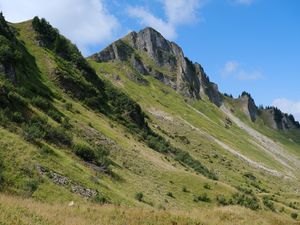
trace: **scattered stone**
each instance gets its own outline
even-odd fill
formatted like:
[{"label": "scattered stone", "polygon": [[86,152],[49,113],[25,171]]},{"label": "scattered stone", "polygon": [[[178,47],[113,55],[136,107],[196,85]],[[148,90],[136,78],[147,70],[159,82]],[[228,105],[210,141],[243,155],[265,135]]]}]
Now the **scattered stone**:
[{"label": "scattered stone", "polygon": [[[89,198],[96,196],[99,193],[97,192],[99,191],[88,188],[87,188],[78,184],[72,183],[72,182],[68,177],[64,176],[61,175],[55,172],[43,167],[40,165],[36,165],[36,168],[39,174],[44,176],[44,175],[50,178],[54,184],[63,186],[67,186],[71,184],[71,191],[74,193],[81,195],[82,197]],[[73,206],[74,204],[73,200],[72,202],[69,203],[69,206]]]},{"label": "scattered stone", "polygon": [[68,178],[64,176],[58,174],[54,172],[52,172],[51,171],[50,176],[53,182],[54,183],[58,185],[68,185],[70,182]]},{"label": "scattered stone", "polygon": [[82,196],[82,197],[89,198],[96,196],[98,193],[97,191],[92,189],[86,188],[82,186],[78,185],[72,185],[72,192],[78,194]]}]

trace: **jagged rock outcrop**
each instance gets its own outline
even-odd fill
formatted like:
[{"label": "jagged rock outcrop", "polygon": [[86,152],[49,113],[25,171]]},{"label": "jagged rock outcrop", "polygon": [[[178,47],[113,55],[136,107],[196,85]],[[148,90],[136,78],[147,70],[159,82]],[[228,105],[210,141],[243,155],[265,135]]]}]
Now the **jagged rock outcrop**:
[{"label": "jagged rock outcrop", "polygon": [[257,121],[256,120],[258,110],[254,100],[249,93],[243,92],[241,96],[237,99],[240,110],[253,122]]},{"label": "jagged rock outcrop", "polygon": [[294,117],[291,115],[289,115],[280,111],[280,110],[275,107],[268,107],[266,108],[261,110],[262,117],[265,123],[269,125],[272,128],[278,130],[283,130],[300,129],[300,125],[299,122],[295,121]]},{"label": "jagged rock outcrop", "polygon": [[[219,106],[222,104],[222,96],[219,92],[218,87],[216,84],[210,82],[202,67],[198,63],[195,64],[185,57],[181,48],[176,44],[167,40],[157,31],[151,28],[147,28],[139,32],[132,32],[122,39],[115,42],[99,53],[96,54],[90,57],[99,62],[104,62],[117,60],[129,62],[135,70],[144,75],[150,75],[176,90],[186,98],[197,99],[208,97],[210,101]],[[149,58],[153,61],[155,66],[149,64],[149,60],[145,60],[145,56]]]},{"label": "jagged rock outcrop", "polygon": [[200,96],[203,97],[206,95],[209,99],[212,102],[219,107],[221,106],[223,99],[222,95],[219,91],[218,86],[217,84],[210,82],[209,78],[204,71],[200,64],[196,63],[195,66],[198,77],[200,77]]}]

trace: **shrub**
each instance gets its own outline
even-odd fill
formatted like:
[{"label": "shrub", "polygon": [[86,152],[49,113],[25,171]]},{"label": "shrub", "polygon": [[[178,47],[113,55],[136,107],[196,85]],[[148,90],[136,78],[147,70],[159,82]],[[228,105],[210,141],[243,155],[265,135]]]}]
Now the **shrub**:
[{"label": "shrub", "polygon": [[294,212],[292,214],[291,212],[291,216],[293,219],[297,219],[298,218],[298,214]]},{"label": "shrub", "polygon": [[263,204],[272,211],[276,211],[275,208],[274,204],[268,196],[264,196],[263,199]]},{"label": "shrub", "polygon": [[26,185],[26,189],[31,193],[32,193],[37,190],[38,186],[38,182],[36,180],[30,179],[32,180],[28,180],[25,185]]},{"label": "shrub", "polygon": [[195,198],[194,201],[197,202],[201,201],[202,202],[210,202],[211,201],[207,194],[205,193],[204,193],[200,195]]},{"label": "shrub", "polygon": [[111,163],[111,160],[108,159],[109,153],[110,152],[106,149],[100,146],[97,146],[95,149],[95,164],[100,167],[106,172],[109,172],[109,167]]},{"label": "shrub", "polygon": [[32,142],[34,142],[44,138],[46,134],[42,127],[39,124],[35,123],[30,123],[26,125],[25,124],[24,130],[23,128],[25,140]]},{"label": "shrub", "polygon": [[172,192],[168,192],[167,195],[168,196],[172,198],[174,198],[174,196]]},{"label": "shrub", "polygon": [[218,195],[216,199],[219,205],[225,206],[228,205],[228,201],[226,199],[223,195]]},{"label": "shrub", "polygon": [[182,189],[183,192],[187,193],[188,191],[186,187],[184,186]]},{"label": "shrub", "polygon": [[51,127],[49,125],[46,131],[45,139],[52,142],[52,143],[56,144],[60,144],[68,146],[71,146],[72,144],[72,139],[71,135],[67,133],[65,129],[62,127]]},{"label": "shrub", "polygon": [[43,145],[40,150],[41,150],[42,153],[47,154],[54,154],[54,152],[52,148],[51,148],[47,145]]},{"label": "shrub", "polygon": [[205,183],[203,187],[208,190],[211,190],[211,186],[207,183]]},{"label": "shrub", "polygon": [[21,106],[19,105],[23,106],[26,106],[28,103],[28,101],[17,93],[13,91],[10,91],[8,95],[8,99],[17,107]]},{"label": "shrub", "polygon": [[11,117],[12,117],[12,121],[16,122],[17,123],[22,123],[24,120],[24,118],[20,112],[14,112]]},{"label": "shrub", "polygon": [[68,129],[72,128],[72,124],[71,126],[69,118],[65,117],[65,119],[64,117],[61,123],[61,126],[66,129]]},{"label": "shrub", "polygon": [[74,147],[75,154],[84,160],[84,161],[89,162],[93,162],[96,158],[94,151],[87,145],[81,144],[79,144]]},{"label": "shrub", "polygon": [[48,100],[45,99],[45,98],[38,96],[34,97],[32,100],[32,104],[36,106],[44,111],[48,111],[50,109],[50,105],[48,101]]},{"label": "shrub", "polygon": [[60,114],[57,110],[51,109],[47,112],[47,115],[51,117],[51,118],[57,122],[61,123],[62,119],[61,112]]},{"label": "shrub", "polygon": [[94,203],[102,205],[105,204],[109,203],[108,199],[103,196],[102,196],[98,194],[91,200],[94,202]]},{"label": "shrub", "polygon": [[139,192],[135,194],[135,199],[141,202],[142,200],[143,202],[143,198],[144,196],[142,192]]},{"label": "shrub", "polygon": [[232,196],[232,197],[229,201],[230,204],[243,206],[247,208],[249,208],[253,210],[258,210],[260,208],[259,201],[255,196],[248,196],[243,194],[237,193]]}]

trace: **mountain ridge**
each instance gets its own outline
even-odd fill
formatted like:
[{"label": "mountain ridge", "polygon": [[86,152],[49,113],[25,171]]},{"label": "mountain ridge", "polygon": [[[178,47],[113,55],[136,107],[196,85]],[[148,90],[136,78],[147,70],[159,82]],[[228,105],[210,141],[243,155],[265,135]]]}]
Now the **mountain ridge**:
[{"label": "mountain ridge", "polygon": [[[176,90],[188,99],[199,99],[207,98],[218,107],[222,106],[225,95],[219,92],[218,85],[210,81],[202,66],[198,63],[192,63],[184,54],[181,47],[175,43],[167,40],[157,31],[151,27],[147,27],[138,32],[133,31],[110,45],[98,53],[92,55],[89,58],[98,62],[106,62],[116,60],[129,62],[139,73],[153,76],[157,79]],[[278,109],[274,107],[258,108],[250,94],[244,92],[236,99],[239,104],[244,101],[247,106],[244,106],[242,111],[250,118],[252,122],[255,122],[258,111],[266,116],[266,124],[268,124],[274,129],[300,129],[300,124],[295,120],[293,116],[282,112]],[[158,71],[152,69],[152,65],[148,65],[139,54],[146,54],[155,62],[158,67],[166,67],[169,71],[165,73]],[[173,72],[175,75],[171,75]]]}]

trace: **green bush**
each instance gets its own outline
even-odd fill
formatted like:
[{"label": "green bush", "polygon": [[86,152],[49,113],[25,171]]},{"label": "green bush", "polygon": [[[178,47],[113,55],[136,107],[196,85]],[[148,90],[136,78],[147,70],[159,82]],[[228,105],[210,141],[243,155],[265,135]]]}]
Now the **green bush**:
[{"label": "green bush", "polygon": [[25,120],[24,119],[23,115],[19,112],[15,112],[12,114],[12,118],[11,118],[13,122],[20,123],[21,123]]},{"label": "green bush", "polygon": [[64,117],[61,123],[61,126],[66,129],[68,129],[72,128],[72,124],[71,126],[69,118],[65,117],[65,119]]},{"label": "green bush", "polygon": [[274,204],[271,200],[269,196],[264,196],[263,199],[263,204],[272,211],[276,211]]},{"label": "green bush", "polygon": [[182,189],[183,192],[187,193],[188,191],[186,187],[184,186]]},{"label": "green bush", "polygon": [[47,145],[43,145],[41,148],[41,152],[45,154],[54,154],[54,152],[52,148],[51,148]]},{"label": "green bush", "polygon": [[74,146],[74,151],[76,155],[84,160],[84,161],[95,164],[96,165],[101,168],[102,171],[106,173],[110,173],[111,172],[109,166],[110,166],[112,162],[111,161],[108,157],[109,155],[109,151],[102,147],[98,146],[94,148],[92,148],[89,146],[85,144],[78,144]]},{"label": "green bush", "polygon": [[10,91],[8,95],[8,98],[12,103],[15,107],[24,106],[26,106],[28,104],[27,100],[17,93],[13,91]]},{"label": "green bush", "polygon": [[25,187],[28,192],[32,193],[36,191],[38,187],[38,182],[36,180],[32,179],[28,180],[25,184],[26,187]]},{"label": "green bush", "polygon": [[66,130],[62,127],[54,127],[48,126],[47,130],[46,131],[45,138],[46,140],[51,142],[55,144],[61,144],[67,146],[71,146],[72,144],[72,136],[66,132]]},{"label": "green bush", "polygon": [[142,192],[139,192],[135,194],[135,199],[141,202],[142,201],[143,201],[144,196]]},{"label": "green bush", "polygon": [[23,129],[24,133],[25,140],[32,142],[34,142],[40,140],[44,138],[46,134],[45,130],[38,124],[36,123],[28,123],[30,124],[26,124]]},{"label": "green bush", "polygon": [[95,158],[96,156],[95,163],[96,165],[102,168],[102,170],[106,172],[110,172],[109,166],[110,166],[112,162],[111,161],[108,157],[109,155],[109,151],[106,149],[100,146],[97,146],[95,149]]},{"label": "green bush", "polygon": [[234,205],[238,205],[243,206],[247,208],[249,208],[253,210],[258,210],[260,208],[259,201],[255,196],[248,196],[244,194],[237,193],[232,196],[232,197],[229,201],[230,204]]},{"label": "green bush", "polygon": [[202,202],[211,202],[210,198],[208,197],[207,193],[204,193],[194,198],[194,201],[197,202],[201,201]]},{"label": "green bush", "polygon": [[211,186],[207,183],[205,183],[203,187],[208,190],[211,190]]},{"label": "green bush", "polygon": [[95,152],[87,145],[83,144],[77,144],[79,145],[75,145],[74,150],[76,155],[84,160],[84,161],[89,162],[93,162],[96,158]]},{"label": "green bush", "polygon": [[60,114],[57,110],[51,109],[47,112],[47,115],[51,117],[51,118],[57,122],[61,123],[62,119],[62,117],[61,112]]},{"label": "green bush", "polygon": [[174,198],[174,196],[172,192],[168,192],[167,195],[168,196],[172,198]]},{"label": "green bush", "polygon": [[219,194],[216,198],[217,201],[219,205],[224,206],[228,205],[229,204],[225,197],[226,196],[220,195]]},{"label": "green bush", "polygon": [[105,204],[109,203],[108,199],[103,196],[102,196],[98,194],[91,200],[94,202],[94,203],[102,205]]},{"label": "green bush", "polygon": [[40,96],[37,96],[32,99],[32,104],[36,106],[44,111],[48,111],[50,108],[50,104],[47,99],[44,98]]},{"label": "green bush", "polygon": [[294,212],[292,213],[291,214],[291,218],[296,219],[298,218],[298,214]]}]

